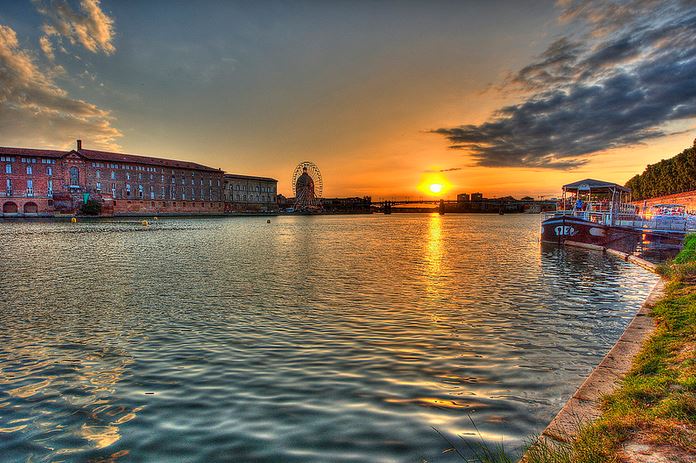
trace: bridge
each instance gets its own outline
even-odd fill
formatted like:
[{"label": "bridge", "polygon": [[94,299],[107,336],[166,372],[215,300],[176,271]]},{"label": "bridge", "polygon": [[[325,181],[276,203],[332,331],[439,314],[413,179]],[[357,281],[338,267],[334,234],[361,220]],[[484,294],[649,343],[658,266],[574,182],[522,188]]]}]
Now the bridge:
[{"label": "bridge", "polygon": [[398,200],[399,199],[374,201],[370,204],[385,214],[391,214],[393,207],[406,205],[422,205],[431,204],[437,207],[438,212],[442,215],[448,212],[454,213],[461,212],[515,213],[516,212],[527,212],[530,208],[534,212],[551,211],[556,209],[556,201],[532,200],[528,201],[516,200],[504,198],[505,199],[487,199],[475,201],[463,201],[436,199],[410,200],[412,199]]}]

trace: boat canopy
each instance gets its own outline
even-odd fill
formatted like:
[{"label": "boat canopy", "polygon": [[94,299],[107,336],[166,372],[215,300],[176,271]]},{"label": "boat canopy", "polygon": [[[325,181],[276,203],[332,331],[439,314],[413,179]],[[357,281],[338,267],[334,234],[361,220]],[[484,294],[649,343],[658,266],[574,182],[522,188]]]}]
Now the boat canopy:
[{"label": "boat canopy", "polygon": [[564,192],[582,192],[605,193],[617,193],[615,192],[631,193],[630,189],[615,183],[592,179],[585,179],[583,180],[564,185],[563,188]]}]

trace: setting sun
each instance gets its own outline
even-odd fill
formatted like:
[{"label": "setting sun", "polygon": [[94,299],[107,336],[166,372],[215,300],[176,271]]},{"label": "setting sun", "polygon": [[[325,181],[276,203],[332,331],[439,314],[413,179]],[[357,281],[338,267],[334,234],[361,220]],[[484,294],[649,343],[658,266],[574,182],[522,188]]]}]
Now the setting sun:
[{"label": "setting sun", "polygon": [[443,185],[438,183],[432,183],[434,184],[430,184],[429,187],[430,192],[437,194],[441,193],[443,189]]}]

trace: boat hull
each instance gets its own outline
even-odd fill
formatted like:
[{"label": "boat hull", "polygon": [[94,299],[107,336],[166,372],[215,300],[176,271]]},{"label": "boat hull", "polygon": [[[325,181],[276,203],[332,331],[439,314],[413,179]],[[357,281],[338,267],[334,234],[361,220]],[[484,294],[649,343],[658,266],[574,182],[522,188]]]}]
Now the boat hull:
[{"label": "boat hull", "polygon": [[612,227],[571,216],[561,216],[547,219],[542,222],[541,241],[548,243],[562,244],[566,241],[572,241],[604,247],[611,247],[617,249],[630,249],[635,247],[640,240],[640,233],[633,229],[622,227]]}]

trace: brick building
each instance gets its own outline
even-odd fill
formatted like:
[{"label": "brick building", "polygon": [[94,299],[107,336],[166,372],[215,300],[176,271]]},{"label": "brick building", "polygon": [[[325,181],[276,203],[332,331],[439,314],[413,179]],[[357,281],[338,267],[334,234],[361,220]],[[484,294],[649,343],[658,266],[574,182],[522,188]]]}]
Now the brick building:
[{"label": "brick building", "polygon": [[274,211],[278,209],[276,200],[277,196],[277,180],[272,178],[252,176],[236,174],[224,174],[224,189],[225,211],[230,212],[259,211]]},{"label": "brick building", "polygon": [[97,200],[102,206],[102,215],[203,214],[220,214],[224,212],[223,171],[195,163],[135,155],[83,149],[79,139],[75,150],[63,151],[16,148],[0,148],[0,215],[5,216],[52,216],[56,214],[72,214],[78,211],[84,202],[89,199]]}]

